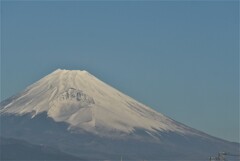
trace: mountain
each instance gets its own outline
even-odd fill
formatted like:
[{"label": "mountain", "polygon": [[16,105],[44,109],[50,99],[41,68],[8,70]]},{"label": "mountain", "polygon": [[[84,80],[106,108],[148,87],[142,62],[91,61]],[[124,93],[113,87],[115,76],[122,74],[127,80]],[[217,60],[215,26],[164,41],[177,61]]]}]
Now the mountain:
[{"label": "mountain", "polygon": [[56,149],[42,145],[36,145],[29,143],[25,141],[15,139],[7,138],[0,138],[0,143],[1,151],[0,160],[32,160],[30,161],[37,160],[70,160],[68,159],[75,160],[81,160],[80,158],[64,153]]},{"label": "mountain", "polygon": [[2,137],[6,136],[18,139],[22,139],[35,144],[41,144],[54,147],[70,154],[76,155],[82,158],[95,160],[96,159],[118,159],[122,156],[127,159],[168,159],[172,160],[187,159],[204,159],[220,151],[227,151],[239,153],[239,144],[226,141],[209,135],[189,127],[161,114],[129,97],[103,82],[98,79],[86,71],[72,70],[61,70],[59,69],[41,79],[28,87],[22,92],[1,102],[0,107]]}]

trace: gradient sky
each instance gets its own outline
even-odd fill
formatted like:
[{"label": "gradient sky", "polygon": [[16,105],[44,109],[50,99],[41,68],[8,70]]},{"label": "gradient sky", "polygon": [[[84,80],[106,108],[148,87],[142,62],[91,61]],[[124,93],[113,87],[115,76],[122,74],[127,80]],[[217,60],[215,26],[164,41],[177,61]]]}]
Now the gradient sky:
[{"label": "gradient sky", "polygon": [[113,2],[108,1],[96,2],[73,1],[69,2],[52,1],[38,2],[31,1],[19,2],[13,2],[1,1],[1,100],[6,98],[24,89],[29,85],[58,68],[87,70],[100,79],[139,101],[176,120],[220,138],[239,142],[239,1],[226,2],[222,1],[188,2],[166,2],[162,1],[142,2]]}]

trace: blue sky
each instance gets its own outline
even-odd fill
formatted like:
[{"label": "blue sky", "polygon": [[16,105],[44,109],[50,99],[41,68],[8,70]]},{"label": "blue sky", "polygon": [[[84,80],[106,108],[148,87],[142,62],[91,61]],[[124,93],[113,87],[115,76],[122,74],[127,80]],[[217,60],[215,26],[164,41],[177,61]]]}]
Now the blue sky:
[{"label": "blue sky", "polygon": [[109,1],[93,1],[89,2],[79,1],[66,2],[62,1],[53,1],[37,2],[31,1],[13,2],[1,1],[1,100],[6,98],[22,90],[26,87],[57,68],[86,70],[102,80],[130,96],[164,114],[176,120],[220,138],[239,142],[239,33],[239,1],[228,2],[220,1],[189,2],[165,1],[138,2],[130,1],[119,2]]}]

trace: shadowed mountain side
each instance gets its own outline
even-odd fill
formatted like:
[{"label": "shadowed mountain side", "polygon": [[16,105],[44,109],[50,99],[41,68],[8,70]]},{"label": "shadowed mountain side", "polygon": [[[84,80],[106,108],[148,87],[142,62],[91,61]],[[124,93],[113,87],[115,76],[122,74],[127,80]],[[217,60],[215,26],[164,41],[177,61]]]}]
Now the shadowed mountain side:
[{"label": "shadowed mountain side", "polygon": [[1,146],[0,155],[1,153],[0,158],[2,160],[32,160],[30,161],[37,160],[81,160],[80,158],[71,155],[60,151],[54,148],[49,147],[44,145],[35,145],[25,141],[16,139],[0,137],[0,148]]},{"label": "shadowed mountain side", "polygon": [[[69,124],[63,123],[58,123],[49,118],[46,113],[42,113],[31,119],[31,114],[26,114],[22,116],[10,115],[2,115],[1,120],[2,130],[1,135],[4,137],[11,137],[26,140],[32,143],[55,147],[60,150],[79,157],[93,160],[98,159],[119,159],[121,155],[126,159],[150,159],[154,160],[158,159],[175,160],[179,160],[179,158],[183,158],[191,160],[207,159],[210,156],[214,155],[220,151],[228,151],[237,153],[239,144],[235,143],[232,143],[209,136],[206,138],[200,138],[196,136],[186,135],[170,132],[159,132],[153,137],[141,129],[135,129],[134,133],[132,133],[121,138],[115,138],[103,137],[92,134],[83,130],[80,133],[73,130],[67,130]],[[145,140],[140,139],[145,137]],[[155,140],[157,139],[161,142]]]}]

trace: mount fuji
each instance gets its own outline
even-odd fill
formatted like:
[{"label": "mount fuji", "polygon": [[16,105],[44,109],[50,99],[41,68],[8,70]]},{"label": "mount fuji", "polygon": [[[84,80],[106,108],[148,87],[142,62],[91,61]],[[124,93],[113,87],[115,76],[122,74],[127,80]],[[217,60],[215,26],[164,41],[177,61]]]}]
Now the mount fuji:
[{"label": "mount fuji", "polygon": [[121,156],[126,160],[138,160],[142,159],[153,160],[182,160],[186,159],[195,160],[206,159],[220,151],[225,151],[235,153],[239,153],[239,144],[223,140],[204,133],[180,123],[150,108],[115,89],[95,77],[86,71],[74,70],[62,70],[58,69],[28,87],[23,91],[5,100],[0,103],[1,129],[0,137],[24,140],[32,144],[41,145],[52,147],[70,155],[89,160],[94,160],[98,159],[103,160],[107,159],[112,160],[121,158]]}]

